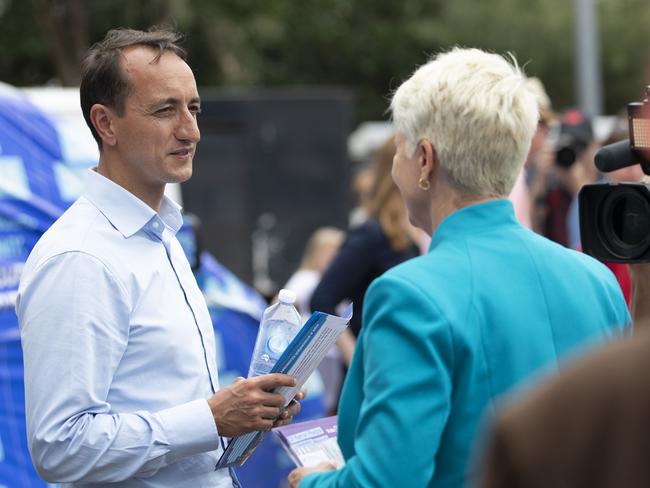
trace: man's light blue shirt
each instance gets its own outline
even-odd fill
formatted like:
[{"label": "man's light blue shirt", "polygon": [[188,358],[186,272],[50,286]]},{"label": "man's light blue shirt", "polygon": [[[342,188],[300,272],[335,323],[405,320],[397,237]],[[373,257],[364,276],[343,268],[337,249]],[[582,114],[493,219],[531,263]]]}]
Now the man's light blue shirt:
[{"label": "man's light blue shirt", "polygon": [[66,483],[73,487],[96,487],[111,483],[110,488],[171,487],[183,486],[219,488],[233,486],[228,471],[214,468],[221,452],[219,436],[207,400],[219,389],[213,328],[205,302],[175,234],[182,222],[179,206],[165,197],[158,213],[123,188],[91,170],[86,191],[38,241],[24,268],[16,304],[24,356],[28,443],[35,466],[45,480]]}]

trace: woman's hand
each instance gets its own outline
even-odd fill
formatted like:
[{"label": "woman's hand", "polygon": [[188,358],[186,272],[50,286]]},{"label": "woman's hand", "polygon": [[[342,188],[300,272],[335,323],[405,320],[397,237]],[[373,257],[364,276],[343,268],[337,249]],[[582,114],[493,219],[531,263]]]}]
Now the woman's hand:
[{"label": "woman's hand", "polygon": [[336,467],[333,463],[329,462],[322,462],[317,465],[309,467],[301,467],[297,468],[290,472],[288,476],[288,480],[290,488],[297,488],[304,477],[310,474],[320,472],[326,472],[331,471],[336,469]]}]

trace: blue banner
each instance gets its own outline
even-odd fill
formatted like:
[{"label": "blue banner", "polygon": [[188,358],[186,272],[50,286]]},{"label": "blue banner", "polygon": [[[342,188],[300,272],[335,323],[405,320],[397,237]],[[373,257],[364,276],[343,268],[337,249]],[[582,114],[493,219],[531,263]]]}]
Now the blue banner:
[{"label": "blue banner", "polygon": [[54,172],[56,166],[61,164],[62,154],[59,138],[54,123],[17,90],[5,84],[0,84],[0,396],[0,487],[17,488],[44,487],[49,485],[40,480],[32,465],[27,447],[25,419],[23,364],[17,320],[14,311],[15,299],[21,270],[30,251],[43,232],[52,224],[69,204],[61,196]]}]

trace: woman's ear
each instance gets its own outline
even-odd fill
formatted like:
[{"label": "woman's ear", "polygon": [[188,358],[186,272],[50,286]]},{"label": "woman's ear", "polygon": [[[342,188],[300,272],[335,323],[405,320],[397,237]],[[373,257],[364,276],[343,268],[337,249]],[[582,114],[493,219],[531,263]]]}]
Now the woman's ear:
[{"label": "woman's ear", "polygon": [[102,141],[103,145],[110,146],[114,146],[117,142],[117,138],[115,133],[113,121],[115,117],[115,115],[111,109],[101,104],[94,104],[90,110],[90,120]]},{"label": "woman's ear", "polygon": [[418,144],[417,153],[418,151],[418,159],[420,166],[420,178],[431,182],[432,178],[438,171],[439,163],[436,151],[430,141],[426,139],[422,139]]}]

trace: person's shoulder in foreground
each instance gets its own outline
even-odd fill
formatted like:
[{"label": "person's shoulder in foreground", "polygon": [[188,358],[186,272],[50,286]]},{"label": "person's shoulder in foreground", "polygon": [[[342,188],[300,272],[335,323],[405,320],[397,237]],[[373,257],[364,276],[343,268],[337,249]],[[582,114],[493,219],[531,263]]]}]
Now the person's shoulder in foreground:
[{"label": "person's shoulder in foreground", "polygon": [[650,331],[636,325],[635,335],[610,345],[572,364],[558,376],[507,407],[499,414],[491,430],[478,483],[482,488],[540,488],[548,486],[586,488],[642,487],[650,485],[650,472],[647,468],[647,454],[650,450],[650,380],[646,372],[650,367]]}]

